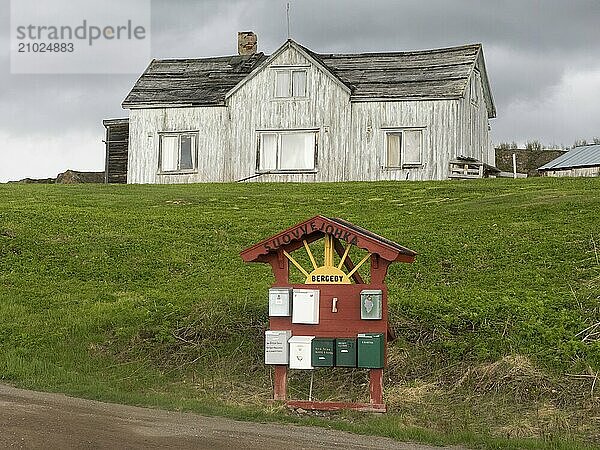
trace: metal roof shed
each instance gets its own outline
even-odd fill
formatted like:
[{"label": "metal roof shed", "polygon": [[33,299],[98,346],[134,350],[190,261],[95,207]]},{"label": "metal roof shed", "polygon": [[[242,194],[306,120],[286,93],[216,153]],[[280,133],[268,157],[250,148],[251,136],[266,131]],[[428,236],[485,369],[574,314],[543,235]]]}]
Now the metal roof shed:
[{"label": "metal roof shed", "polygon": [[592,177],[600,176],[600,144],[594,144],[577,147],[573,149],[544,165],[538,168],[539,173],[543,176],[566,177],[571,176],[575,177],[579,176]]}]

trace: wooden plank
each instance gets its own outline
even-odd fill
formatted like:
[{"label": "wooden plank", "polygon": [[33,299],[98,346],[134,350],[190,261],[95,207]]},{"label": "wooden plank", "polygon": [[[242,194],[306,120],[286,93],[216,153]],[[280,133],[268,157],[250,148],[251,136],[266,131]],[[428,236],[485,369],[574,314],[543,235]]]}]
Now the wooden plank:
[{"label": "wooden plank", "polygon": [[383,369],[370,369],[370,403],[376,405],[383,404]]},{"label": "wooden plank", "polygon": [[335,402],[302,401],[300,400],[289,400],[284,404],[291,408],[301,408],[307,410],[334,411],[339,410],[352,410],[366,412],[370,412],[383,413],[387,412],[387,408],[385,404],[363,403]]},{"label": "wooden plank", "polygon": [[[342,244],[338,239],[334,239],[334,248],[339,257],[342,259],[345,253],[345,250]],[[348,272],[350,272],[355,269],[355,265],[349,256],[345,256],[347,257],[343,259],[344,265]],[[358,284],[364,284],[364,281],[359,273],[356,270],[351,277],[354,282]]]},{"label": "wooden plank", "polygon": [[274,400],[286,400],[287,396],[287,366],[281,365],[275,365],[274,368],[274,378],[275,376],[274,385]]},{"label": "wooden plank", "polygon": [[[320,290],[319,314],[319,323],[315,325],[309,324],[293,324],[290,317],[269,317],[269,330],[291,330],[293,335],[302,335],[322,337],[356,337],[358,333],[370,332],[387,334],[388,325],[387,298],[387,287],[382,284],[362,284],[344,285],[344,296],[339,296],[339,285],[276,284],[277,287],[286,287],[306,289],[316,288]],[[360,320],[360,292],[365,289],[381,289],[383,293],[382,320]],[[337,298],[337,312],[332,312],[333,298]]]}]

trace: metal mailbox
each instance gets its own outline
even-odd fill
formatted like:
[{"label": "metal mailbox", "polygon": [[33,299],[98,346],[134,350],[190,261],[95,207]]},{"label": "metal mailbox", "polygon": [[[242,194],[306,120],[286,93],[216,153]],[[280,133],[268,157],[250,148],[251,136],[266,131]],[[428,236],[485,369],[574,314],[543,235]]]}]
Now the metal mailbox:
[{"label": "metal mailbox", "polygon": [[[398,262],[412,263],[417,255],[414,251],[341,218],[316,215],[261,240],[242,251],[240,255],[245,262],[270,264],[275,282],[269,292],[269,330],[282,331],[286,334],[265,334],[265,362],[272,365],[274,400],[286,401],[287,405],[295,408],[333,410],[350,408],[361,411],[386,412],[386,406],[383,400],[383,386],[388,326],[388,293],[385,281],[390,264]],[[308,390],[308,400],[288,400],[288,376],[290,369],[310,369],[332,367],[361,367],[369,370],[369,403],[320,401],[315,401]],[[281,343],[289,336],[286,355],[286,346]],[[271,218],[266,216],[261,219],[267,223]]]},{"label": "metal mailbox", "polygon": [[289,317],[291,314],[291,305],[292,289],[288,288],[270,288],[269,291],[269,316],[274,317]]},{"label": "metal mailbox", "polygon": [[357,361],[356,338],[336,338],[335,341],[335,365],[338,367],[357,367]]},{"label": "metal mailbox", "polygon": [[292,323],[299,324],[319,324],[319,305],[320,291],[317,289],[293,289],[292,319]]},{"label": "metal mailbox", "polygon": [[289,362],[289,348],[288,341],[291,336],[291,330],[267,330],[265,333],[265,364],[270,365],[287,365]]},{"label": "metal mailbox", "polygon": [[383,294],[381,290],[362,290],[360,294],[361,312],[361,319],[366,320],[377,320],[382,319],[382,302]]},{"label": "metal mailbox", "polygon": [[358,365],[359,368],[384,368],[384,338],[386,336],[382,333],[362,333],[358,335],[357,353]]},{"label": "metal mailbox", "polygon": [[289,364],[289,369],[313,369],[311,362],[311,342],[314,338],[314,336],[292,336],[289,340],[290,357]]},{"label": "metal mailbox", "polygon": [[312,350],[311,357],[313,367],[333,367],[335,358],[335,347],[333,338],[316,338],[312,340],[311,346]]}]

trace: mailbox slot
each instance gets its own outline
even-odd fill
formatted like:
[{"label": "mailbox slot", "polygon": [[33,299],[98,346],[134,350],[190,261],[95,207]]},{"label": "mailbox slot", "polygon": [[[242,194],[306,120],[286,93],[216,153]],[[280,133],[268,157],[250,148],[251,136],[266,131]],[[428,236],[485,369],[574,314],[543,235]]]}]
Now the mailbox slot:
[{"label": "mailbox slot", "polygon": [[319,290],[305,289],[294,289],[293,292],[292,319],[292,323],[301,324],[319,324],[319,302],[320,292]]},{"label": "mailbox slot", "polygon": [[316,338],[312,340],[311,346],[312,348],[311,360],[314,367],[333,367],[334,365],[335,350],[334,349],[334,338]]},{"label": "mailbox slot", "polygon": [[362,290],[360,296],[361,302],[361,319],[366,320],[377,320],[382,319],[382,306],[383,294],[381,290]]},{"label": "mailbox slot", "polygon": [[265,333],[265,364],[270,365],[287,365],[289,362],[289,348],[288,341],[292,335],[290,330],[283,331],[267,330]]},{"label": "mailbox slot", "polygon": [[311,342],[314,338],[314,336],[292,336],[289,340],[290,357],[289,364],[290,369],[313,369],[311,362]]},{"label": "mailbox slot", "polygon": [[384,368],[384,333],[362,333],[358,335],[358,359],[358,368]]},{"label": "mailbox slot", "polygon": [[291,305],[292,289],[288,288],[270,288],[269,291],[269,316],[274,317],[289,317],[291,314]]},{"label": "mailbox slot", "polygon": [[357,355],[356,338],[336,338],[335,341],[336,350],[335,351],[335,365],[338,367],[357,367]]}]

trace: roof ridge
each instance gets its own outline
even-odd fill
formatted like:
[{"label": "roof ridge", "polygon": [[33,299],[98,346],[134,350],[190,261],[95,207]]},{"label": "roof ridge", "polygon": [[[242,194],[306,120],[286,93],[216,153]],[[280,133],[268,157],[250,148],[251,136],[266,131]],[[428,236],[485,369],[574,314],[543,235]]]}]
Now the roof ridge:
[{"label": "roof ridge", "polygon": [[251,55],[230,55],[216,56],[206,57],[184,58],[168,58],[160,59],[156,58],[152,61],[157,62],[171,62],[194,61],[201,61],[220,60],[224,60],[234,58],[241,58],[250,60],[258,56],[268,56],[262,52],[258,52]]},{"label": "roof ridge", "polygon": [[[320,57],[328,57],[373,56],[390,56],[413,55],[440,53],[446,52],[450,50],[458,50],[471,48],[474,49],[478,49],[482,47],[482,43],[476,43],[472,44],[467,44],[459,46],[442,47],[433,49],[419,50],[397,51],[375,52],[347,53],[317,53],[308,49],[307,50]],[[302,46],[303,48],[307,48]]]}]

